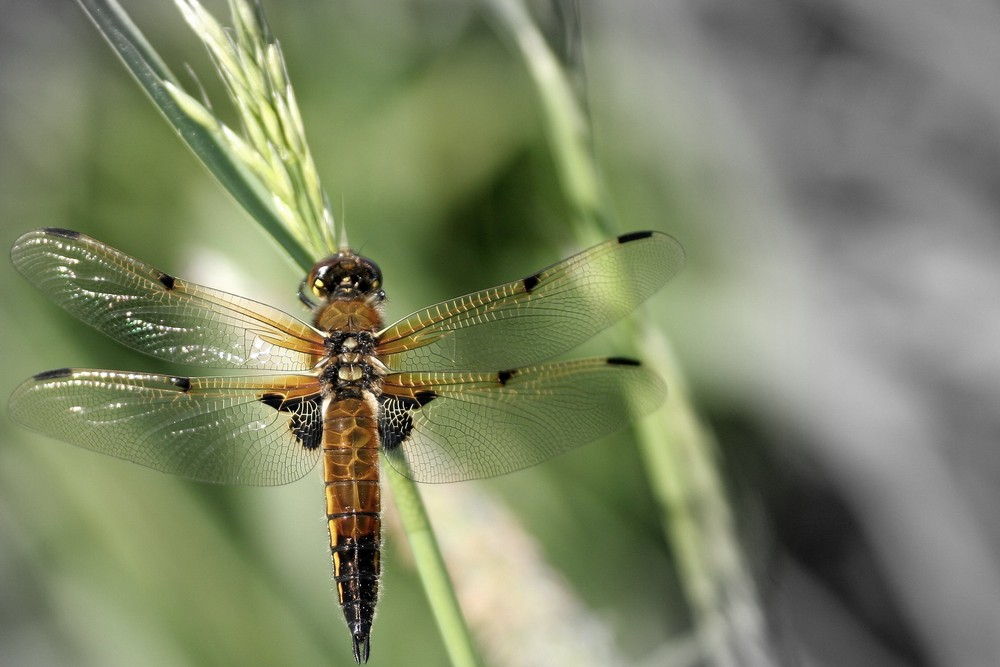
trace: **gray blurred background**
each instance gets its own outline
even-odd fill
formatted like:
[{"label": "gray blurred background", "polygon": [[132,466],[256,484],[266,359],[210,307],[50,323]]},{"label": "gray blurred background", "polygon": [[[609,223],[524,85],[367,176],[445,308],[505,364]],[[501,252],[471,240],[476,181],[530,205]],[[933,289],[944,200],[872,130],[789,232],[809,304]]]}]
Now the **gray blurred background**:
[{"label": "gray blurred background", "polygon": [[[1000,7],[970,0],[949,3],[837,0],[580,3],[580,39],[566,39],[559,15],[542,2],[532,5],[557,50],[581,49],[597,157],[621,230],[661,229],[684,242],[690,265],[642,313],[671,336],[697,406],[720,442],[719,462],[778,665],[991,665],[1000,663],[1000,418]],[[187,483],[38,437],[2,420],[0,429],[0,665],[197,665],[350,664],[348,641],[331,589],[318,478],[275,489],[228,489]],[[537,104],[523,65],[475,4],[426,0],[379,5],[357,1],[264,3],[273,29],[282,42],[320,172],[355,247],[382,263],[393,318],[437,300],[526,274],[574,251]],[[188,154],[73,2],[1,0],[0,29],[0,246],[41,225],[75,228],[175,274],[276,305],[304,317],[294,295],[300,277]],[[638,454],[626,433],[502,480],[430,488],[427,497],[475,633],[489,665],[700,665],[689,638],[691,622]],[[39,370],[72,365],[156,371],[162,365],[113,345],[46,302],[3,261],[0,395]],[[440,665],[446,660],[398,528],[389,527],[382,606],[373,636],[372,665]],[[232,118],[202,49],[169,3],[125,3],[134,20],[179,75],[189,63],[224,118]],[[615,353],[600,342],[586,352]]]}]

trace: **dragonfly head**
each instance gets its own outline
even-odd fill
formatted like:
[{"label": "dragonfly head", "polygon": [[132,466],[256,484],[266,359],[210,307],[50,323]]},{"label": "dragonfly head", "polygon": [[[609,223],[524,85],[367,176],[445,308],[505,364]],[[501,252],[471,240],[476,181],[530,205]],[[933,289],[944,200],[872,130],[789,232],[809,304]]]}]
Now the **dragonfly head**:
[{"label": "dragonfly head", "polygon": [[368,259],[346,250],[318,262],[311,270],[300,286],[299,295],[301,300],[311,307],[330,301],[336,299],[371,299],[377,304],[385,300],[385,295],[382,289],[382,274],[378,265]]}]

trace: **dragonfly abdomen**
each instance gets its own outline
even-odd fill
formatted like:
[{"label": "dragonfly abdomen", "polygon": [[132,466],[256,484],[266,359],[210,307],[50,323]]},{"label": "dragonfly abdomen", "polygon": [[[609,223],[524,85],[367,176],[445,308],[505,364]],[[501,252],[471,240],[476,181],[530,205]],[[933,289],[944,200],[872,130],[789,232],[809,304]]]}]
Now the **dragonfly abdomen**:
[{"label": "dragonfly abdomen", "polygon": [[367,661],[369,653],[369,636],[379,590],[381,527],[376,403],[374,397],[330,399],[324,409],[323,463],[334,579],[337,587],[338,598],[353,638],[355,659],[360,663]]}]

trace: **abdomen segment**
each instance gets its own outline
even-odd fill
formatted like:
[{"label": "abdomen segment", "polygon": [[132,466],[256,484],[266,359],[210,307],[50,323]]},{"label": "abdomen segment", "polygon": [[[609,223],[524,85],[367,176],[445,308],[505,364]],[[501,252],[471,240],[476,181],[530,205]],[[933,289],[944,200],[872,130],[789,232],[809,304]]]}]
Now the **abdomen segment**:
[{"label": "abdomen segment", "polygon": [[340,603],[353,638],[355,660],[360,663],[367,661],[369,653],[369,636],[379,589],[381,529],[376,402],[373,397],[361,398],[330,399],[324,409],[323,459],[333,570]]}]

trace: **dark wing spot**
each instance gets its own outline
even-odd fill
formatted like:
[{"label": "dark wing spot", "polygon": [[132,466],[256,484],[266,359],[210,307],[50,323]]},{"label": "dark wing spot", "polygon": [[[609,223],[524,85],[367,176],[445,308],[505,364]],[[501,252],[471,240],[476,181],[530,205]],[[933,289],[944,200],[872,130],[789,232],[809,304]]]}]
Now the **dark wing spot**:
[{"label": "dark wing spot", "polygon": [[641,366],[641,362],[637,360],[629,358],[621,357],[611,357],[606,360],[609,365],[639,366]]},{"label": "dark wing spot", "polygon": [[379,398],[380,410],[378,422],[379,436],[382,447],[387,451],[391,451],[397,448],[408,439],[413,428],[412,414],[438,396],[432,391],[417,392],[416,398],[401,397],[384,394]]},{"label": "dark wing spot", "polygon": [[640,231],[638,232],[634,232],[621,235],[617,237],[618,243],[623,244],[651,237],[653,233],[650,231]]},{"label": "dark wing spot", "polygon": [[524,289],[527,293],[531,293],[540,281],[538,274],[535,274],[526,278],[522,281]]},{"label": "dark wing spot", "polygon": [[416,392],[415,398],[416,404],[421,408],[432,400],[438,396],[434,391],[428,390]]},{"label": "dark wing spot", "polygon": [[270,407],[276,410],[281,410],[284,397],[279,394],[266,394],[260,398],[261,402]]},{"label": "dark wing spot", "polygon": [[158,277],[159,281],[168,290],[173,290],[175,282],[175,278],[165,273],[161,272]]},{"label": "dark wing spot", "polygon": [[41,372],[33,376],[33,380],[38,381],[42,381],[63,378],[71,376],[73,371],[69,368],[58,369],[50,370]]},{"label": "dark wing spot", "polygon": [[191,387],[191,382],[190,378],[177,376],[179,377],[171,377],[171,381],[174,386],[185,392],[189,391]]},{"label": "dark wing spot", "polygon": [[497,378],[498,382],[502,385],[506,385],[509,380],[518,373],[518,369],[511,369],[507,370],[502,370],[497,373]]},{"label": "dark wing spot", "polygon": [[309,450],[319,447],[322,443],[323,434],[322,401],[320,394],[316,393],[312,395],[286,400],[282,394],[265,394],[259,399],[262,403],[278,411],[291,413],[290,427],[296,438],[303,447]]},{"label": "dark wing spot", "polygon": [[291,424],[292,431],[304,448],[311,450],[321,446],[323,437],[323,426],[321,401],[318,396],[313,401],[300,401],[300,409],[294,412]]},{"label": "dark wing spot", "polygon": [[82,235],[78,232],[56,227],[47,227],[42,230],[47,234],[58,236],[71,239],[77,239]]}]

